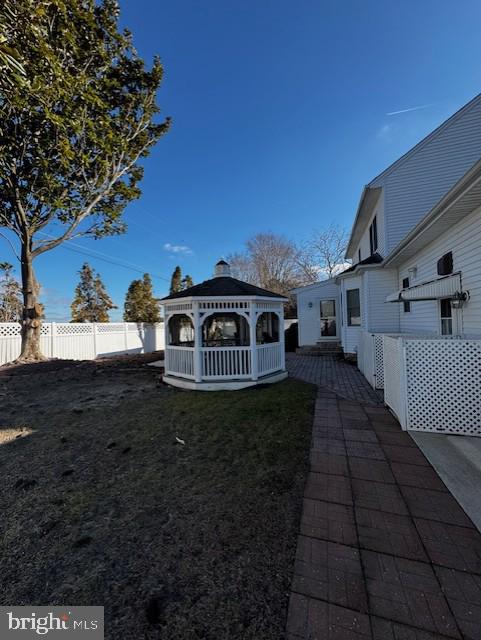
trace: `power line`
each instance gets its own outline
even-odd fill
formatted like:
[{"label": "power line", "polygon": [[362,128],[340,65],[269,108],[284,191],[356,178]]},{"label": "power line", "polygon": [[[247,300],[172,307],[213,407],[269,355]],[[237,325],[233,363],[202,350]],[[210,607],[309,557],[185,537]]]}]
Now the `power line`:
[{"label": "power line", "polygon": [[[147,270],[137,265],[123,261],[120,261],[113,256],[87,248],[81,246],[76,244],[71,241],[66,241],[71,244],[62,244],[58,247],[89,257],[117,266],[140,273],[146,273]],[[170,279],[157,274],[151,274],[153,278],[154,278],[170,282]],[[52,238],[52,236],[43,232],[38,232],[43,235]]]}]

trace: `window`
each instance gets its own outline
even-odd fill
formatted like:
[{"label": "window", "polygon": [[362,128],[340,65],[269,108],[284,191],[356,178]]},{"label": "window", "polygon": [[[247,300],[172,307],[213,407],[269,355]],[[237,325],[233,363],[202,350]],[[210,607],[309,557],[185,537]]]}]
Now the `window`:
[{"label": "window", "polygon": [[360,298],[360,294],[359,289],[351,289],[346,291],[347,305],[347,316],[348,326],[361,326]]},{"label": "window", "polygon": [[322,337],[336,337],[336,317],[335,300],[321,300],[320,303],[321,334]]},{"label": "window", "polygon": [[[403,304],[403,309],[405,313],[409,313],[411,310],[411,303],[408,301],[404,301]],[[404,278],[402,281],[402,288],[404,289],[409,288],[409,278]]]},{"label": "window", "polygon": [[375,215],[369,228],[370,250],[372,256],[377,250],[378,248],[378,242],[377,221],[377,217]]},{"label": "window", "polygon": [[450,298],[440,299],[440,308],[441,330],[441,335],[453,335],[453,322],[451,302]]},{"label": "window", "polygon": [[439,259],[437,263],[437,273],[442,276],[451,274],[453,271],[453,259],[452,252],[448,252]]},{"label": "window", "polygon": [[358,252],[358,261],[360,264],[361,260],[361,250],[359,247]]}]

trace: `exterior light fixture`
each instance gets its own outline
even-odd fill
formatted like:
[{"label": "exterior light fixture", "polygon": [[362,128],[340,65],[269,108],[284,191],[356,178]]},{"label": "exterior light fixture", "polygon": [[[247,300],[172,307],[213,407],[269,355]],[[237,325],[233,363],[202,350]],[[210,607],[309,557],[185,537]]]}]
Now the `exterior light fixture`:
[{"label": "exterior light fixture", "polygon": [[469,292],[462,292],[456,291],[451,300],[451,304],[452,308],[457,309],[462,308],[464,305],[469,299]]},{"label": "exterior light fixture", "polygon": [[310,309],[313,307],[313,303],[311,302],[310,303],[309,301],[308,306]]}]

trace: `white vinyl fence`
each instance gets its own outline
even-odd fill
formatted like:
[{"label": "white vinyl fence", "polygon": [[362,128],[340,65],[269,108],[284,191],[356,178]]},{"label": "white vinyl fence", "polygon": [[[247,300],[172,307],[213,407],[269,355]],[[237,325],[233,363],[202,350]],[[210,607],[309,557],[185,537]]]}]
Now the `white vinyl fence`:
[{"label": "white vinyl fence", "polygon": [[384,335],[384,386],[385,402],[395,413],[403,429],[481,436],[481,338],[412,338],[408,336],[399,337]]},{"label": "white vinyl fence", "polygon": [[[132,323],[43,323],[41,329],[41,345],[42,353],[47,357],[78,360],[95,359],[96,357],[126,354],[146,353],[164,349],[164,334],[163,323],[152,324]],[[14,360],[19,356],[21,343],[19,323],[0,323],[0,366]]]}]

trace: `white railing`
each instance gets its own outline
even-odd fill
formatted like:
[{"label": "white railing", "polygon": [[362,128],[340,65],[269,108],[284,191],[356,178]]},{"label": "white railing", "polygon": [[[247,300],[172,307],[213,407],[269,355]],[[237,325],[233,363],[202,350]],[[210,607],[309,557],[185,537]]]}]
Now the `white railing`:
[{"label": "white railing", "polygon": [[[42,323],[40,344],[43,355],[50,358],[72,359],[77,360],[93,359],[102,356],[153,352],[164,348],[164,334],[163,323],[158,323],[153,325],[132,323]],[[13,361],[20,355],[21,343],[21,328],[19,323],[0,323],[0,365]]]},{"label": "white railing", "polygon": [[202,379],[209,379],[217,378],[234,379],[251,378],[251,355],[250,346],[245,347],[205,347],[201,348],[201,355]]},{"label": "white railing", "polygon": [[481,436],[481,338],[438,337],[426,338],[384,336],[384,353],[385,401],[395,413],[404,429]]},{"label": "white railing", "polygon": [[273,344],[257,345],[258,371],[259,377],[273,372],[281,370],[283,368],[282,349],[282,345],[279,343],[271,343]]},{"label": "white railing", "polygon": [[165,374],[179,375],[188,378],[194,378],[194,348],[192,347],[168,346],[165,350]]}]

